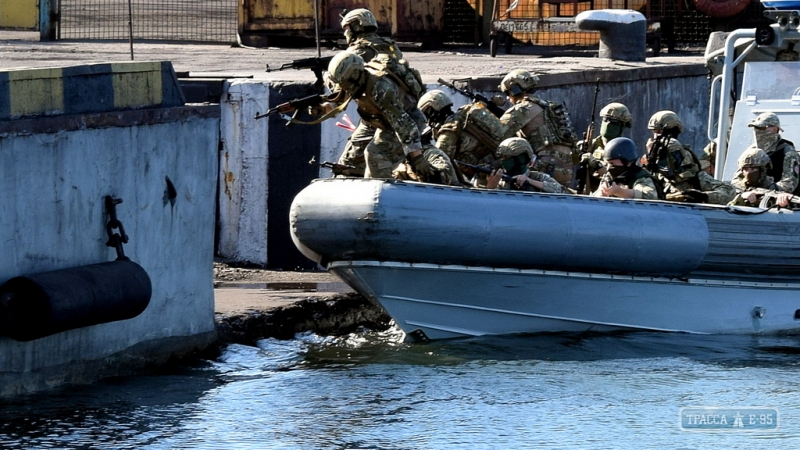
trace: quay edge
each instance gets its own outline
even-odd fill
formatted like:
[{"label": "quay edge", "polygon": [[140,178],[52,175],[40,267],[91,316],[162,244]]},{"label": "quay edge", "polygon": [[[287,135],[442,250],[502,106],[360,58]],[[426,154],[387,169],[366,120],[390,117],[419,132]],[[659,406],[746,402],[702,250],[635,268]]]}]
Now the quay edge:
[{"label": "quay edge", "polygon": [[[119,255],[107,245],[110,216],[103,201],[107,195],[123,200],[116,207],[116,216],[130,239],[123,245],[125,254],[148,273],[153,291],[145,311],[134,318],[72,329],[25,342],[0,336],[0,397],[33,392],[64,384],[87,383],[106,377],[136,373],[207,347],[214,341],[213,294],[214,204],[219,136],[219,110],[210,106],[186,106],[169,62],[104,64],[60,69],[28,69],[4,71],[0,107],[5,120],[0,121],[0,193],[0,280],[111,261]],[[44,322],[51,319],[47,310],[36,311]],[[93,314],[90,307],[79,314]]]}]

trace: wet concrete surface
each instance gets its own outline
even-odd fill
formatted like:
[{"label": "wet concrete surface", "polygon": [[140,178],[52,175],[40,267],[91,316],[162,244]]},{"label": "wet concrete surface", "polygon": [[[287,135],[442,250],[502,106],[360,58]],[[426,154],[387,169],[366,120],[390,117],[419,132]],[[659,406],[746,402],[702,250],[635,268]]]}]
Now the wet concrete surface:
[{"label": "wet concrete surface", "polygon": [[237,267],[237,264],[217,261],[214,266],[215,284],[215,319],[217,331],[217,347],[232,343],[252,345],[259,339],[268,338],[290,339],[298,332],[312,331],[320,335],[342,334],[365,328],[382,330],[390,326],[390,318],[378,307],[353,290],[335,275],[323,271],[305,272],[267,270],[256,267]]}]

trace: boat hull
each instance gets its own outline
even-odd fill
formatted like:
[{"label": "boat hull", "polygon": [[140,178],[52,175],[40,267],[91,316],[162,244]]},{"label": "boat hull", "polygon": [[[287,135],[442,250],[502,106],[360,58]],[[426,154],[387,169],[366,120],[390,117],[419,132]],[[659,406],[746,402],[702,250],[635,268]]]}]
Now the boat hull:
[{"label": "boat hull", "polygon": [[411,339],[440,339],[497,334],[557,332],[601,332],[631,330],[712,334],[762,334],[800,331],[800,285],[792,283],[771,283],[705,279],[680,279],[535,270],[525,270],[369,261],[342,261],[329,264],[329,269],[365,296],[381,305]]},{"label": "boat hull", "polygon": [[338,275],[359,292],[384,307],[406,333],[434,339],[490,334],[632,330],[735,334],[793,332],[800,329],[800,233],[800,214],[790,210],[768,210],[650,201],[596,198],[587,196],[489,191],[380,180],[335,179],[315,182],[295,197],[291,212],[292,237],[300,250]]}]

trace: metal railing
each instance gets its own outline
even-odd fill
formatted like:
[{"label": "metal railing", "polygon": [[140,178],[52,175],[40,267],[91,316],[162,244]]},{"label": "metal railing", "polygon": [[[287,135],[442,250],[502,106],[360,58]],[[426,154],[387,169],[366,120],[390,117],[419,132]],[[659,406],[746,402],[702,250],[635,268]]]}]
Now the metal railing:
[{"label": "metal railing", "polygon": [[129,17],[133,27],[133,40],[155,40],[232,43],[236,41],[238,5],[236,0],[60,0],[60,20],[56,39],[119,40],[126,40],[130,39]]}]

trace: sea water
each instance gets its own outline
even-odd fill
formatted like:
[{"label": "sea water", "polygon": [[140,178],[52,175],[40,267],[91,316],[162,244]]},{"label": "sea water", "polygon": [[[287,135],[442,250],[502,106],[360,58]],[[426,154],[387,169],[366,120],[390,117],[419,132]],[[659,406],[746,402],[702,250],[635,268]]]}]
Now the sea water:
[{"label": "sea water", "polygon": [[[655,449],[678,448],[771,449],[800,447],[800,336],[699,336],[657,333],[483,337],[424,343],[402,343],[402,334],[394,328],[386,332],[365,332],[334,338],[303,334],[292,340],[264,339],[257,346],[229,345],[215,361],[202,361],[147,376],[121,378],[12,399],[0,404],[0,449],[506,449],[563,448]],[[688,429],[681,413],[690,408],[726,408],[737,411],[748,406],[776,412],[774,425],[751,427],[754,415],[741,415],[723,426],[704,416],[705,429]]]}]

